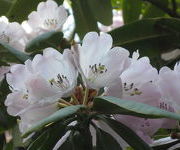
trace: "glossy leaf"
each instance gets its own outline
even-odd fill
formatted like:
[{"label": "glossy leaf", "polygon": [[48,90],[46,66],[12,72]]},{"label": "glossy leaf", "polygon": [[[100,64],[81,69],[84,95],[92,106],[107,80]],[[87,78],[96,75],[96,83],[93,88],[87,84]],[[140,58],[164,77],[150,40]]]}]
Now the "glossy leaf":
[{"label": "glossy leaf", "polygon": [[113,16],[112,11],[111,0],[88,0],[87,3],[89,4],[91,11],[93,14],[96,20],[100,22],[105,25],[111,25],[112,23],[112,18]]},{"label": "glossy leaf", "polygon": [[135,23],[128,24],[114,30],[109,33],[113,36],[114,45],[117,46],[121,46],[128,49],[131,53],[132,52],[138,49],[142,55],[154,56],[158,55],[160,51],[165,51],[170,49],[174,49],[178,47],[179,47],[180,40],[179,36],[180,32],[180,20],[172,18],[158,18],[156,19],[146,19],[134,22]]},{"label": "glossy leaf", "polygon": [[0,41],[0,46],[2,46],[4,50],[5,50],[9,53],[13,55],[11,56],[13,56],[18,60],[21,62],[23,62],[27,60],[28,59],[30,59],[30,56],[16,49],[5,43],[1,42]]},{"label": "glossy leaf", "polygon": [[61,42],[63,38],[63,33],[61,32],[52,31],[50,32],[49,32],[42,34],[38,36],[32,40],[27,44],[26,49],[27,52],[31,52],[40,50],[44,49],[48,47],[52,47],[56,49],[59,47]]},{"label": "glossy leaf", "polygon": [[145,118],[168,118],[178,120],[180,120],[180,115],[175,113],[170,112],[145,104],[133,101],[128,100],[124,100],[114,97],[107,96],[103,96],[101,97],[97,97],[94,101],[94,107],[93,105],[94,110],[100,112],[100,113],[111,114],[120,114],[137,116]]},{"label": "glossy leaf", "polygon": [[[157,7],[156,6],[149,3],[147,7],[146,9],[145,7],[145,11],[143,15],[143,18],[151,18],[162,17],[166,15],[166,13],[162,10]],[[156,0],[162,3],[163,6],[164,4],[164,7],[168,7],[169,1],[167,0],[162,0],[164,1],[160,0]]]},{"label": "glossy leaf", "polygon": [[0,16],[4,16],[3,15],[5,16],[6,12],[7,12],[13,3],[13,0],[0,0]]},{"label": "glossy leaf", "polygon": [[87,1],[83,0],[71,0],[72,4],[73,14],[74,15],[76,28],[75,29],[76,31],[80,37],[82,39],[87,32],[94,31],[98,31],[97,22],[93,14],[90,9],[89,5],[88,5]]},{"label": "glossy leaf", "polygon": [[0,134],[6,130],[13,127],[16,123],[16,118],[12,116],[11,116],[7,113],[7,109],[5,105],[4,107],[4,102],[8,94],[10,93],[9,86],[7,83],[5,78],[1,81],[0,86]]},{"label": "glossy leaf", "polygon": [[148,146],[149,145],[145,143],[136,133],[126,126],[121,123],[109,118],[104,119],[102,120],[105,121],[113,130],[127,142],[132,148],[136,150],[136,149],[139,150],[152,150],[152,148]]},{"label": "glossy leaf", "polygon": [[125,24],[127,24],[139,19],[139,17],[141,13],[142,1],[140,0],[125,0],[121,1],[123,2],[122,8],[123,14],[123,19]]},{"label": "glossy leaf", "polygon": [[96,150],[111,150],[109,149],[118,150],[122,150],[122,149],[115,139],[110,135],[109,134],[105,132],[100,129],[99,129],[97,130],[96,131],[97,142],[96,145]]},{"label": "glossy leaf", "polygon": [[25,133],[24,134],[22,137],[26,137],[33,132],[37,131],[41,129],[47,125],[51,123],[54,123],[74,114],[78,112],[77,111],[81,109],[82,108],[84,107],[80,105],[76,105],[74,106],[69,106],[61,109],[56,112],[48,117],[40,121],[34,125]]},{"label": "glossy leaf", "polygon": [[33,142],[28,148],[28,150],[48,150],[52,149],[65,133],[66,132],[65,130],[67,125],[62,123],[59,123],[51,127],[45,131],[34,141]]},{"label": "glossy leaf", "polygon": [[14,150],[13,143],[12,139],[11,141],[5,144],[3,150]]}]

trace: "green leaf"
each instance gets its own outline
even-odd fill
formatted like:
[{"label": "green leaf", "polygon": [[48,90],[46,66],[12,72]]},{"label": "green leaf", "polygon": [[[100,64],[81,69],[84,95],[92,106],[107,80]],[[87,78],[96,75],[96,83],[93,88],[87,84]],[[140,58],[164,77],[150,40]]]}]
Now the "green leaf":
[{"label": "green leaf", "polygon": [[0,7],[1,5],[0,10],[0,16],[5,16],[6,12],[8,11],[10,7],[13,3],[13,0],[0,0]]},{"label": "green leaf", "polygon": [[6,140],[5,137],[5,135],[0,133],[0,149],[3,149],[3,146]]},{"label": "green leaf", "polygon": [[4,102],[8,94],[10,93],[9,86],[7,83],[6,79],[5,78],[1,81],[0,86],[0,134],[6,130],[8,130],[8,129],[13,127],[16,123],[16,118],[12,116],[11,116],[7,113],[7,109],[5,105],[4,107]]},{"label": "green leaf", "polygon": [[[45,0],[15,0],[13,4],[9,10],[7,14],[7,16],[11,22],[16,21],[21,23],[22,21],[27,20],[27,17],[31,12],[36,10],[37,9],[37,5],[42,1],[47,1]],[[60,4],[64,1],[62,0],[55,0]]]},{"label": "green leaf", "polygon": [[115,139],[110,135],[102,130],[100,129],[96,129],[96,138],[97,136],[96,150],[111,150],[109,149],[118,150],[122,150],[122,149]]},{"label": "green leaf", "polygon": [[52,47],[56,49],[59,48],[57,47],[61,45],[60,44],[63,38],[63,33],[61,32],[60,32],[53,31],[49,32],[42,34],[38,36],[32,40],[27,44],[26,49],[25,51],[27,52],[31,52],[40,50],[44,49],[48,47]]},{"label": "green leaf", "polygon": [[56,112],[48,117],[40,121],[31,127],[27,132],[22,135],[22,137],[26,137],[33,132],[35,132],[41,129],[51,123],[54,123],[61,120],[62,119],[63,119],[76,113],[82,108],[84,107],[81,105],[76,105],[74,106],[69,106],[61,109]]},{"label": "green leaf", "polygon": [[147,144],[139,137],[138,136],[136,133],[126,126],[121,123],[114,120],[106,117],[107,118],[102,120],[105,121],[113,130],[127,142],[133,149],[138,150],[152,150],[152,148],[147,145],[149,144]]},{"label": "green leaf", "polygon": [[1,45],[4,49],[5,50],[9,53],[13,55],[11,56],[13,56],[19,61],[23,63],[24,62],[28,59],[30,59],[30,56],[16,49],[5,43],[1,42],[0,43],[0,47]]},{"label": "green leaf", "polygon": [[72,131],[72,134],[70,136],[70,140],[72,144],[73,150],[92,150],[92,142],[90,146],[88,146],[88,144],[86,140],[88,138],[90,138],[87,136],[90,136],[91,139],[91,135],[82,134],[78,131]]},{"label": "green leaf", "polygon": [[141,13],[142,1],[140,0],[125,0],[121,1],[123,2],[122,8],[123,12],[123,19],[125,24],[127,24],[139,19],[139,17]]},{"label": "green leaf", "polygon": [[5,145],[4,144],[3,150],[14,150],[13,145],[13,141],[11,140],[10,142]]},{"label": "green leaf", "polygon": [[76,27],[75,29],[79,36],[80,36],[81,40],[87,32],[94,31],[98,31],[97,23],[95,18],[92,13],[88,4],[87,1],[83,0],[71,0],[72,4],[73,13],[75,20]]},{"label": "green leaf", "polygon": [[96,20],[100,22],[105,25],[111,25],[112,23],[112,16],[113,18],[112,9],[111,0],[89,0],[87,1],[90,7],[91,11],[93,14]]},{"label": "green leaf", "polygon": [[[143,18],[151,18],[162,17],[166,15],[166,13],[162,10],[157,7],[156,6],[149,3],[146,9],[145,10],[144,15],[143,13]],[[168,5],[169,1],[167,0],[162,0],[164,1],[160,0],[155,0],[161,2],[164,7],[168,7]]]},{"label": "green leaf", "polygon": [[101,113],[108,114],[118,114],[131,115],[146,118],[168,118],[178,120],[180,120],[180,115],[175,113],[170,112],[154,107],[146,104],[128,100],[124,100],[114,97],[107,96],[103,96],[101,97],[97,97],[94,101],[93,109]]},{"label": "green leaf", "polygon": [[[157,146],[152,146],[153,150],[160,150],[169,149],[177,144],[179,144],[180,142],[180,140],[176,139],[170,139],[173,141],[160,141],[162,142],[156,145]],[[177,150],[179,149],[175,149],[173,150]],[[176,148],[178,148],[177,146]]]},{"label": "green leaf", "polygon": [[30,145],[28,148],[28,150],[49,150],[53,149],[53,148],[55,145],[61,138],[65,133],[66,132],[65,128],[66,129],[67,124],[59,123],[49,128],[45,131],[31,144]]},{"label": "green leaf", "polygon": [[117,46],[121,46],[127,49],[131,52],[138,49],[142,55],[155,56],[160,52],[165,51],[170,49],[174,49],[179,47],[180,39],[179,37],[180,33],[180,21],[179,19],[169,18],[157,18],[155,19],[146,19],[134,22],[135,23],[128,24],[114,30],[109,33],[113,36],[114,45]]}]

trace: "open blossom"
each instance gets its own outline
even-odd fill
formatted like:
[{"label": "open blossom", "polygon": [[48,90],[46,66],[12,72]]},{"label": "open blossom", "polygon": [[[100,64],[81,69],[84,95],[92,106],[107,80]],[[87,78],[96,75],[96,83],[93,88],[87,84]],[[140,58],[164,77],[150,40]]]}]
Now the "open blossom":
[{"label": "open blossom", "polygon": [[17,50],[24,51],[26,42],[27,42],[26,34],[24,30],[19,23],[15,22],[9,23],[8,19],[6,17],[2,16],[1,18],[0,16],[0,42],[3,42],[8,44],[13,47],[17,49]]},{"label": "open blossom", "polygon": [[12,91],[7,97],[5,104],[7,106],[7,110],[10,115],[17,116],[17,115],[21,117],[21,123],[20,127],[22,127],[22,132],[24,127],[31,126],[35,122],[46,117],[56,111],[57,107],[56,103],[61,97],[65,97],[69,95],[74,89],[76,85],[77,76],[78,74],[74,66],[73,61],[70,50],[65,50],[63,54],[60,53],[52,48],[48,48],[43,51],[43,55],[37,54],[32,61],[28,60],[25,63],[25,65],[17,64],[11,67],[10,73],[7,74],[7,81]]},{"label": "open blossom", "polygon": [[105,33],[98,35],[98,33],[94,32],[90,32],[85,35],[85,36],[83,40],[82,45],[77,48],[79,49],[73,53],[77,54],[75,59],[76,61],[78,60],[77,64],[81,73],[83,79],[87,87],[90,88],[96,89],[112,85],[115,81],[125,69],[129,65],[129,61],[128,56],[129,56],[129,52],[123,48],[119,47],[116,47],[112,48],[112,38],[109,34]]},{"label": "open blossom", "polygon": [[[122,81],[122,85],[118,84],[118,82],[115,86],[108,88],[107,87],[106,93],[107,95],[114,96],[121,98],[125,100],[130,100],[144,103],[152,106],[159,107],[159,101],[161,97],[161,95],[156,84],[155,84],[158,78],[158,73],[156,69],[151,66],[148,58],[147,57],[143,57],[139,59],[138,60],[139,54],[134,52],[132,60],[131,58],[131,64],[128,69],[124,71],[120,77]],[[132,116],[116,115],[115,114],[115,119],[123,123],[132,129],[144,140],[148,143],[152,143],[152,141],[151,136],[160,128],[161,128],[163,121],[163,119],[146,119]],[[118,90],[121,89],[122,87],[122,90]]]},{"label": "open blossom", "polygon": [[161,106],[164,109],[173,112],[180,113],[180,108],[179,110],[180,103],[179,99],[180,95],[179,91],[180,87],[180,67],[179,63],[177,63],[174,68],[174,70],[169,69],[171,68],[165,67],[161,68],[160,72],[159,73],[159,80],[158,84],[160,91],[162,95],[162,96],[161,100],[166,102],[169,105],[166,105],[162,103]]},{"label": "open blossom", "polygon": [[45,2],[41,2],[38,4],[37,11],[33,11],[30,15],[29,13],[27,24],[28,24],[30,28],[32,28],[33,33],[31,34],[37,35],[50,31],[54,31],[61,30],[63,25],[65,22],[67,18],[67,13],[64,7],[62,6],[58,6],[56,2],[52,0],[48,0]]}]

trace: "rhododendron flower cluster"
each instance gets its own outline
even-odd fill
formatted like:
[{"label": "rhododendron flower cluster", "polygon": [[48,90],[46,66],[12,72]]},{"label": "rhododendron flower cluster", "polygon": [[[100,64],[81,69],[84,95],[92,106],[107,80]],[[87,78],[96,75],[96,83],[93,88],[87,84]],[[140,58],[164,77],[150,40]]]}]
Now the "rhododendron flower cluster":
[{"label": "rhododendron flower cluster", "polygon": [[[180,66],[178,62],[172,71],[169,67],[163,67],[159,71],[152,66],[148,57],[141,57],[138,50],[134,52],[131,56],[129,51],[123,47],[113,46],[113,40],[110,34],[106,33],[89,32],[84,37],[81,44],[73,43],[70,48],[66,48],[61,51],[57,48],[51,47],[46,48],[38,54],[32,55],[31,59],[26,60],[23,64],[11,64],[10,69],[7,67],[0,67],[0,79],[2,80],[6,73],[6,80],[9,86],[11,92],[8,94],[4,104],[7,106],[7,112],[11,115],[19,118],[18,122],[21,133],[25,133],[36,124],[62,109],[72,106],[82,105],[85,109],[83,113],[92,115],[91,125],[87,127],[91,134],[93,146],[96,146],[97,134],[96,127],[109,134],[121,145],[127,146],[127,143],[118,135],[104,122],[92,117],[96,112],[93,108],[94,102],[96,97],[101,96],[113,97],[129,101],[133,101],[149,105],[175,114],[180,113],[179,91],[180,87]],[[62,28],[68,16],[68,14],[63,6],[58,6],[54,0],[38,3],[37,10],[29,14],[28,19],[21,25],[15,22],[10,23],[6,17],[0,17],[0,42],[5,43],[18,50],[24,53],[28,42],[42,34],[52,31],[62,31]],[[152,136],[161,128],[172,129],[178,127],[178,121],[169,119],[157,119],[138,117],[131,114],[117,114],[106,115],[119,123],[122,123],[131,129],[147,143],[152,145],[153,141]],[[55,146],[54,150],[58,149],[67,139],[73,133],[68,130]],[[79,124],[76,120],[67,123],[67,126],[72,128]],[[46,128],[50,125],[46,123]]]},{"label": "rhododendron flower cluster", "polygon": [[[84,84],[86,88],[83,90],[90,89],[89,94],[98,93],[101,87],[105,89],[104,95],[113,96],[127,100],[136,101],[164,109],[168,111],[178,112],[177,105],[178,101],[177,96],[171,93],[172,92],[169,86],[174,87],[175,83],[171,82],[169,84],[167,76],[177,76],[179,64],[176,64],[174,72],[168,68],[162,68],[159,75],[157,70],[151,66],[148,57],[137,58],[139,57],[139,52],[134,52],[132,58],[130,57],[128,51],[120,47],[115,47],[111,49],[112,45],[112,37],[106,33],[99,34],[95,32],[90,32],[84,37],[82,45],[79,45],[71,49],[66,49],[63,54],[52,48],[48,48],[43,51],[43,55],[37,54],[33,60],[27,60],[24,65],[17,64],[12,66],[10,71],[7,75],[7,80],[12,92],[7,98],[5,102],[8,109],[9,114],[21,117],[20,128],[22,132],[39,120],[50,115],[61,107],[82,103],[82,97],[77,97],[76,89],[79,87],[79,91],[83,96],[82,92],[83,88],[77,85],[78,70],[81,75]],[[144,119],[131,116],[115,115],[114,118],[122,122],[130,127],[147,142],[151,143],[152,142],[150,137],[160,128],[171,128],[176,126],[176,122],[172,120],[162,119],[152,120],[154,119]],[[84,104],[91,108],[92,99],[87,94],[86,101]],[[70,96],[76,99],[68,102],[62,99]],[[162,86],[162,84],[168,84],[168,86]],[[167,98],[172,94],[171,99]],[[167,87],[167,89],[162,89]],[[169,125],[165,121],[171,125]]]}]

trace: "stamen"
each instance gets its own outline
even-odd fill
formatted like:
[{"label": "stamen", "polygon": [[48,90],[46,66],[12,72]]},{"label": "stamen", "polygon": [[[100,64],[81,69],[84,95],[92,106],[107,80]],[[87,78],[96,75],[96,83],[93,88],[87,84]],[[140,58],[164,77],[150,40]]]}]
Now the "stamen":
[{"label": "stamen", "polygon": [[10,42],[10,38],[6,35],[4,31],[3,31],[1,35],[0,36],[0,40],[4,42],[9,43]]},{"label": "stamen", "polygon": [[28,99],[28,94],[24,94],[23,97],[23,99]]},{"label": "stamen", "polygon": [[58,24],[57,19],[47,19],[44,21],[44,25],[49,28],[55,28],[57,25]]},{"label": "stamen", "polygon": [[131,83],[128,87],[127,83],[124,83],[124,91],[130,91],[129,94],[131,96],[137,95],[141,95],[143,93],[140,91],[139,90],[138,88],[132,88],[134,87],[134,83]]},{"label": "stamen", "polygon": [[54,79],[54,78],[50,80],[49,81],[52,87],[54,85],[60,88],[67,89],[69,86],[69,81],[66,76],[58,74],[57,76],[57,80]]}]

